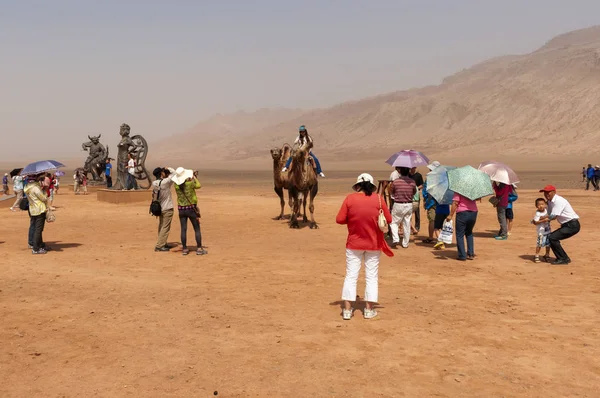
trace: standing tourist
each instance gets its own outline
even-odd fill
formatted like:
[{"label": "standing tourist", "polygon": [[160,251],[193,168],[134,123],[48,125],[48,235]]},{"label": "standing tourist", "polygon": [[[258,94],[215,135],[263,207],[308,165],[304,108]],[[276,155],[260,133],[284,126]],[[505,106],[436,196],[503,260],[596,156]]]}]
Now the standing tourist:
[{"label": "standing tourist", "polygon": [[497,240],[506,240],[508,237],[508,231],[506,215],[506,210],[508,206],[509,199],[509,195],[512,191],[512,186],[508,184],[494,182],[493,186],[496,196],[497,203],[496,204],[497,216],[500,227],[499,235],[494,238]]},{"label": "standing tourist", "polygon": [[594,175],[593,179],[594,185],[594,191],[598,191],[600,188],[600,166],[598,165],[596,165],[594,169]]},{"label": "standing tourist", "polygon": [[383,234],[378,226],[378,219],[381,209],[387,222],[391,222],[392,218],[384,200],[378,194],[373,195],[377,188],[374,183],[373,177],[369,174],[364,173],[358,176],[356,184],[352,188],[356,193],[351,194],[346,197],[335,219],[338,224],[347,225],[348,233],[346,244],[346,274],[342,291],[342,299],[344,303],[342,314],[344,320],[351,320],[353,313],[352,302],[356,301],[357,283],[363,260],[365,264],[365,271],[366,285],[364,298],[365,302],[364,319],[371,319],[378,315],[373,306],[378,300],[378,267],[382,249],[386,255],[393,256],[386,243]]},{"label": "standing tourist", "polygon": [[198,201],[196,193],[196,190],[201,188],[201,185],[197,178],[197,171],[195,172],[179,167],[175,172],[172,179],[175,184],[175,189],[177,196],[179,218],[181,227],[182,255],[188,255],[189,251],[187,247],[187,222],[190,221],[194,229],[197,246],[196,255],[204,255],[208,253],[203,247],[199,221],[200,213],[197,205]]},{"label": "standing tourist", "polygon": [[516,191],[517,188],[515,184],[512,184],[512,190],[508,197],[508,204],[506,210],[507,229],[508,235],[509,236],[511,235],[514,217],[514,212],[513,203],[518,200],[518,195]]},{"label": "standing tourist", "polygon": [[428,238],[423,240],[423,243],[429,244],[434,242],[434,228],[436,213],[437,203],[433,196],[429,195],[427,191],[427,181],[425,181],[423,185],[422,191],[424,206],[427,215],[428,223]]},{"label": "standing tourist", "polygon": [[24,188],[23,177],[19,175],[16,175],[12,177],[13,185],[13,189],[15,193],[16,197],[16,199],[13,205],[10,209],[10,210],[14,212],[19,211],[19,207],[20,203],[23,198],[23,190]]},{"label": "standing tourist", "polygon": [[[451,221],[455,213],[456,215],[455,228],[455,232],[457,243],[458,259],[459,261],[474,260],[475,256],[474,249],[474,241],[473,230],[477,220],[478,210],[476,202],[457,193],[455,193],[450,213],[446,219],[447,221]],[[467,249],[465,252],[465,236],[467,243]]]},{"label": "standing tourist", "polygon": [[5,173],[2,180],[2,188],[4,196],[9,194],[8,181],[8,173]]},{"label": "standing tourist", "polygon": [[582,169],[582,182],[585,182],[587,175],[587,171],[585,165]]},{"label": "standing tourist", "polygon": [[534,260],[535,263],[540,263],[539,254],[542,248],[545,248],[545,254],[543,258],[547,262],[549,262],[550,242],[549,244],[548,236],[551,232],[550,226],[550,222],[548,221],[547,204],[546,200],[543,198],[539,198],[535,200],[536,211],[534,217],[530,222],[535,225],[537,230],[537,237],[536,250]]},{"label": "standing tourist", "polygon": [[41,184],[46,176],[42,175],[31,179],[24,188],[24,193],[26,194],[29,204],[30,225],[29,236],[30,246],[32,246],[32,254],[46,254],[47,249],[42,236],[46,219],[46,216],[48,209],[46,204],[48,200],[48,196],[42,189]]},{"label": "standing tourist", "polygon": [[155,251],[165,252],[171,250],[167,243],[168,237],[170,232],[171,224],[174,212],[174,208],[172,199],[171,188],[173,184],[172,178],[175,172],[172,168],[165,169],[165,168],[160,167],[153,170],[153,174],[156,179],[152,184],[153,192],[153,200],[159,201],[161,206],[161,215],[159,216],[158,237],[157,243],[155,247]]},{"label": "standing tourist", "polygon": [[586,173],[587,179],[586,186],[585,190],[589,190],[590,183],[591,183],[593,188],[595,188],[594,171],[594,169],[591,164],[588,164],[588,169],[587,167]]},{"label": "standing tourist", "polygon": [[111,188],[112,186],[112,169],[111,158],[107,158],[105,166],[105,173],[107,188]]},{"label": "standing tourist", "polygon": [[392,248],[396,248],[400,242],[399,235],[399,225],[402,224],[403,236],[403,240],[401,244],[403,248],[407,248],[410,240],[411,224],[411,219],[413,211],[413,197],[417,191],[415,181],[409,177],[410,169],[405,167],[399,167],[395,170],[401,175],[389,185],[389,192],[394,202],[392,209],[392,221],[389,225],[391,230],[393,242]]},{"label": "standing tourist", "polygon": [[128,169],[127,178],[127,184],[126,189],[131,190],[133,190],[138,189],[137,182],[135,178],[135,175],[136,163],[131,152],[128,155],[128,161],[127,165]]},{"label": "standing tourist", "polygon": [[418,172],[416,167],[412,167],[410,171],[410,177],[416,183],[417,191],[413,197],[413,211],[415,223],[413,233],[416,234],[420,231],[420,192],[423,186],[424,182],[422,175]]},{"label": "standing tourist", "polygon": [[555,220],[559,222],[560,228],[555,230],[548,235],[550,246],[556,258],[552,265],[564,265],[569,264],[571,260],[561,245],[560,241],[567,239],[577,234],[580,230],[579,216],[574,211],[569,202],[564,198],[556,194],[556,189],[553,185],[548,185],[539,192],[543,192],[545,197],[548,202],[548,210],[549,214],[546,219],[540,219],[543,220],[553,221]]}]

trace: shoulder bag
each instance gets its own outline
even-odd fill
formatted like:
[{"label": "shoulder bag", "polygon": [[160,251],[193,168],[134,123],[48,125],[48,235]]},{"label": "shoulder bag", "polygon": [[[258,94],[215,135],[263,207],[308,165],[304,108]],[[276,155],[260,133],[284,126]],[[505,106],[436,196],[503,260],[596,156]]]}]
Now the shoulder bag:
[{"label": "shoulder bag", "polygon": [[388,231],[388,225],[382,206],[381,195],[378,194],[379,202],[378,226],[381,231],[385,233]]}]

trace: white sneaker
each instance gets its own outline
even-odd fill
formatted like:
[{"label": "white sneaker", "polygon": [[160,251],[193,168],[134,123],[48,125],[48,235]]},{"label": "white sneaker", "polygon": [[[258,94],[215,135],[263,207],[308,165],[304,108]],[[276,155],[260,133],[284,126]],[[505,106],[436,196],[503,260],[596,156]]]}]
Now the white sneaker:
[{"label": "white sneaker", "polygon": [[376,310],[372,309],[365,309],[364,312],[364,318],[367,319],[371,319],[377,316],[378,314]]},{"label": "white sneaker", "polygon": [[287,171],[287,167],[284,167],[282,170],[282,172],[286,172]]},{"label": "white sneaker", "polygon": [[323,178],[325,177],[324,173],[322,172],[318,174],[320,175],[319,176]]},{"label": "white sneaker", "polygon": [[344,309],[343,308],[343,313],[342,313],[344,321],[345,320],[350,320],[352,318],[353,310],[353,309],[348,310]]}]

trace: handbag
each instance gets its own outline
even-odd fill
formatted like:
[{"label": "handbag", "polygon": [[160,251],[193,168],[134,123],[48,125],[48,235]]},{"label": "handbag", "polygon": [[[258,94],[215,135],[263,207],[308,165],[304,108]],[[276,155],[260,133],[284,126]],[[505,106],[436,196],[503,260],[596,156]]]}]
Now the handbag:
[{"label": "handbag", "polygon": [[156,198],[154,198],[155,191],[154,193],[153,191],[153,199],[150,205],[149,212],[151,214],[154,216],[158,217],[162,214],[162,210],[161,205],[159,199],[158,201],[160,194],[160,186],[162,182],[162,178],[159,183],[158,190],[156,193]]},{"label": "handbag", "polygon": [[201,214],[197,205],[198,204],[192,204],[191,199],[190,201],[183,189],[181,189],[181,191],[183,195],[191,206],[192,206],[193,209],[197,218],[199,219],[201,218]]},{"label": "handbag", "polygon": [[46,222],[50,223],[55,222],[56,218],[54,212],[48,208],[46,215]]},{"label": "handbag", "polygon": [[490,197],[489,202],[495,207],[497,207],[499,203],[499,199],[495,196],[491,196],[493,197]]},{"label": "handbag", "polygon": [[442,242],[445,244],[452,244],[454,230],[453,229],[453,224],[452,220],[448,221],[445,221],[444,223],[438,239],[438,242]]},{"label": "handbag", "polygon": [[381,231],[385,233],[388,231],[388,224],[384,214],[383,207],[382,209],[381,195],[378,195],[379,199],[379,209],[378,222],[378,226]]}]

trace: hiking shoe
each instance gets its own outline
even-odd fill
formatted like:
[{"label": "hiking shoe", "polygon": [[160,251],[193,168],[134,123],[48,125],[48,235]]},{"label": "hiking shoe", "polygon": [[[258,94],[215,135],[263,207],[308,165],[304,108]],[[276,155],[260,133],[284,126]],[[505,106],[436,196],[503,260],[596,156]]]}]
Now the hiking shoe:
[{"label": "hiking shoe", "polygon": [[364,312],[364,318],[367,319],[371,319],[377,316],[378,314],[376,310],[374,309],[365,309]]},{"label": "hiking shoe", "polygon": [[342,316],[343,316],[343,320],[350,320],[352,318],[353,312],[353,308],[352,308],[349,310],[343,309]]},{"label": "hiking shoe", "polygon": [[189,254],[189,249],[186,248],[182,250],[182,255],[184,255],[184,256]]},{"label": "hiking shoe", "polygon": [[204,249],[202,248],[198,248],[196,251],[196,255],[205,255],[209,253]]},{"label": "hiking shoe", "polygon": [[158,248],[159,247],[155,247],[154,251],[157,252],[165,252],[170,251],[170,248],[166,246],[165,246]]},{"label": "hiking shoe", "polygon": [[506,236],[497,236],[496,235],[495,240],[506,240],[509,238]]},{"label": "hiking shoe", "polygon": [[48,251],[42,248],[36,251],[34,250],[32,250],[32,254],[46,254],[47,252]]}]

